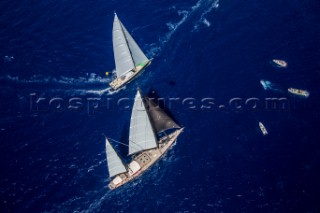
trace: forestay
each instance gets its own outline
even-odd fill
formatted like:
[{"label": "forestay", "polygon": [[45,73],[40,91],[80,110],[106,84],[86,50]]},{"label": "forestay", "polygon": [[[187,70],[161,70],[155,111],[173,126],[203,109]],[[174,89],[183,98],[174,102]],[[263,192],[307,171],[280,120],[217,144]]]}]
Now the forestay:
[{"label": "forestay", "polygon": [[133,58],[135,66],[142,65],[144,65],[145,62],[149,61],[148,59],[138,45],[129,33],[123,24],[121,24],[122,28],[123,28],[124,34],[127,40],[127,44],[128,43],[132,58]]}]

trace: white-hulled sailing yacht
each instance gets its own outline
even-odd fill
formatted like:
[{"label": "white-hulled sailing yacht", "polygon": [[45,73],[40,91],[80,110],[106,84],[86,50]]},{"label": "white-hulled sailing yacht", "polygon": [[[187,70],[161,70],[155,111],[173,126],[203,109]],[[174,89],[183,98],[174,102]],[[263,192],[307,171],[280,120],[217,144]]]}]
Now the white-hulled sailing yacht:
[{"label": "white-hulled sailing yacht", "polygon": [[109,85],[115,90],[116,90],[133,79],[138,74],[152,62],[146,57],[146,56],[118,18],[117,14],[115,13],[113,25],[112,40],[113,38],[113,46],[115,65],[116,65],[115,72],[116,78]]},{"label": "white-hulled sailing yacht", "polygon": [[[131,162],[127,165],[125,165],[112,146],[107,138],[106,141],[106,147],[107,161],[110,179],[109,188],[114,189],[121,186],[140,175],[157,161],[169,148],[177,139],[184,129],[174,122],[174,120],[170,117],[152,100],[148,97],[142,98],[140,90],[138,90],[135,98],[131,116],[129,138],[129,155],[133,155]],[[158,136],[159,133],[165,133],[163,137]],[[167,133],[169,129],[170,133]]]}]

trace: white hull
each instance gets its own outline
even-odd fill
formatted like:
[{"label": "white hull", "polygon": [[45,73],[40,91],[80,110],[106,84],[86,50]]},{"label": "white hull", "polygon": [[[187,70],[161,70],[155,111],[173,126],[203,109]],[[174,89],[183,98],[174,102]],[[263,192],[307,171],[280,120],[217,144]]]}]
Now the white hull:
[{"label": "white hull", "polygon": [[161,158],[164,154],[171,146],[177,139],[178,136],[182,133],[183,129],[184,128],[177,130],[171,134],[166,137],[166,141],[164,142],[160,140],[157,148],[151,149],[144,151],[135,157],[133,159],[129,165],[134,162],[137,162],[140,168],[139,170],[133,173],[129,170],[128,172],[120,174],[114,177],[112,181],[108,185],[111,190],[115,189],[125,184],[139,176]]},{"label": "white hull", "polygon": [[259,121],[259,126],[261,131],[263,135],[267,135],[268,134],[267,130],[264,125],[260,122]]},{"label": "white hull", "polygon": [[279,67],[284,68],[286,68],[288,64],[287,63],[286,61],[277,59],[273,59],[272,61]]},{"label": "white hull", "polygon": [[289,88],[288,91],[290,93],[294,95],[300,96],[301,97],[308,98],[310,94],[307,90],[302,90],[293,88]]},{"label": "white hull", "polygon": [[112,89],[116,90],[133,80],[138,74],[142,73],[142,72],[145,68],[151,64],[151,61],[149,61],[143,66],[138,66],[133,70],[129,72],[125,75],[119,78],[117,78],[108,84],[112,87]]}]

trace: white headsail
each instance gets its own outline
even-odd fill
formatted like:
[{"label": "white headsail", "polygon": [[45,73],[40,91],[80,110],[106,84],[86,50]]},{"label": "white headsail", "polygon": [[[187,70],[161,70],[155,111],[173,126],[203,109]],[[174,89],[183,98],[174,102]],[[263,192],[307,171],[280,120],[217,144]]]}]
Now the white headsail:
[{"label": "white headsail", "polygon": [[121,24],[123,28],[124,33],[127,40],[132,57],[134,61],[135,66],[141,65],[142,67],[146,62],[150,61],[149,60],[145,55],[138,45],[129,33],[123,24]]},{"label": "white headsail", "polygon": [[117,77],[120,77],[135,68],[134,62],[129,49],[128,44],[123,31],[122,25],[116,14],[115,14],[113,26],[113,47],[116,70]]},{"label": "white headsail", "polygon": [[127,171],[123,163],[118,155],[112,146],[107,138],[106,139],[106,147],[107,161],[109,173],[109,176],[112,177],[121,173],[123,173]]},{"label": "white headsail", "polygon": [[157,147],[157,144],[155,136],[144,104],[139,90],[138,89],[135,99],[132,111],[130,126],[129,141],[129,155],[137,152]]}]

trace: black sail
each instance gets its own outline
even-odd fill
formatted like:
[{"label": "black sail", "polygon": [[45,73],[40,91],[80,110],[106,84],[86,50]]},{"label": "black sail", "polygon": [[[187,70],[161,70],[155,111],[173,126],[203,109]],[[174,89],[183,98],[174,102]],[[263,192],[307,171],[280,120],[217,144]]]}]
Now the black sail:
[{"label": "black sail", "polygon": [[147,97],[145,97],[146,109],[147,107],[148,112],[151,122],[153,125],[154,130],[158,133],[165,131],[169,129],[177,128],[181,128],[180,126],[173,121],[173,119],[168,116],[164,111],[164,110],[159,107],[154,101]]}]

